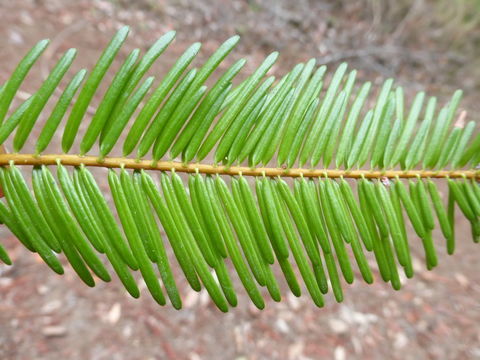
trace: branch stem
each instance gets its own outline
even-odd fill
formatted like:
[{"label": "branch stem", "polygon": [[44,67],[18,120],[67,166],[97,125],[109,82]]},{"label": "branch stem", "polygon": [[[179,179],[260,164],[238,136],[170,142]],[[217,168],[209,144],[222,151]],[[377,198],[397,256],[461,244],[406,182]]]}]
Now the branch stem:
[{"label": "branch stem", "polygon": [[60,154],[37,155],[31,154],[13,154],[0,154],[0,166],[9,165],[11,160],[18,166],[28,165],[32,166],[41,165],[56,165],[58,161],[67,166],[78,166],[83,165],[89,167],[120,168],[165,171],[171,171],[191,173],[216,174],[233,176],[242,174],[247,176],[290,177],[322,177],[337,178],[341,177],[348,178],[379,178],[383,177],[390,178],[414,178],[418,177],[425,178],[480,178],[480,170],[441,170],[437,171],[423,170],[411,170],[407,171],[401,170],[351,170],[329,169],[308,169],[294,168],[290,169],[263,167],[252,168],[244,166],[226,166],[195,163],[184,164],[180,162],[170,161],[159,161],[153,164],[151,160],[138,160],[130,158],[124,158],[108,157],[101,160],[97,157]]}]

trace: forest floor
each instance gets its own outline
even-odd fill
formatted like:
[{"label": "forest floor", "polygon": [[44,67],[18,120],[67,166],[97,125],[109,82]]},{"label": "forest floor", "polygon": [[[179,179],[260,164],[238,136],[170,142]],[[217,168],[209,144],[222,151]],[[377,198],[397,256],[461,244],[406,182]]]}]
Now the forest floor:
[{"label": "forest floor", "polygon": [[[0,242],[6,246],[14,262],[13,266],[0,265],[0,360],[48,360],[52,359],[87,360],[186,359],[192,360],[254,359],[286,359],[291,360],[324,359],[480,359],[480,248],[471,241],[468,226],[457,211],[457,250],[454,256],[448,256],[441,233],[433,234],[439,255],[439,266],[433,271],[425,270],[420,239],[413,249],[416,277],[405,282],[401,291],[395,292],[376,275],[376,282],[369,287],[357,276],[353,285],[345,287],[345,301],[337,305],[329,293],[324,309],[316,308],[307,295],[297,298],[287,292],[282,283],[283,302],[277,304],[268,299],[265,311],[255,310],[236,280],[240,303],[227,314],[222,314],[213,306],[205,292],[195,293],[182,281],[179,285],[184,301],[184,309],[178,312],[170,306],[161,309],[149,296],[143,285],[141,299],[130,299],[118,280],[89,289],[81,283],[68,266],[64,276],[56,276],[34,255],[25,250],[6,229],[0,229]],[[463,106],[472,114],[479,114],[480,78],[471,64],[480,58],[468,53],[469,30],[446,45],[437,20],[427,21],[422,14],[431,11],[414,7],[367,10],[371,1],[312,1],[179,0],[101,1],[86,0],[14,1],[0,0],[0,84],[5,81],[20,58],[37,40],[47,37],[52,39],[51,45],[29,78],[25,92],[36,88],[60,53],[73,46],[80,50],[75,66],[92,66],[115,30],[124,23],[132,26],[132,33],[123,52],[135,47],[145,50],[160,35],[171,29],[178,30],[177,38],[151,72],[163,75],[175,58],[193,41],[204,42],[200,60],[204,60],[223,40],[238,32],[243,38],[223,68],[242,56],[248,59],[247,74],[270,52],[278,49],[282,55],[272,71],[280,76],[297,63],[315,57],[331,69],[344,60],[359,70],[359,79],[371,81],[378,86],[387,77],[394,76],[409,96],[420,89],[437,96],[443,104],[457,87],[467,90]],[[431,2],[418,1],[428,7]],[[413,244],[418,239],[412,234]]]}]

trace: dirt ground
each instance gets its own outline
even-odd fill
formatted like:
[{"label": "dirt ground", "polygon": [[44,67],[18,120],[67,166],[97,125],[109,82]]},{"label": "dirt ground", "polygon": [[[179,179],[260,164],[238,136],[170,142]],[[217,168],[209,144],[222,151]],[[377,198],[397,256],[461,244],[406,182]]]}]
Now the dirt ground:
[{"label": "dirt ground", "polygon": [[[415,278],[405,282],[401,291],[396,292],[380,281],[377,273],[374,285],[366,286],[358,276],[353,285],[345,288],[345,302],[337,304],[327,295],[325,308],[317,309],[307,296],[296,298],[283,288],[283,302],[268,301],[264,312],[254,309],[243,291],[239,290],[239,305],[225,315],[215,309],[204,292],[196,293],[179,283],[185,306],[181,311],[157,306],[142,286],[142,297],[137,300],[128,297],[118,280],[89,289],[79,282],[68,266],[63,277],[55,275],[35,256],[25,250],[6,229],[0,229],[0,242],[6,246],[14,262],[13,266],[0,265],[0,360],[60,359],[79,360],[199,359],[291,359],[480,359],[480,247],[471,242],[467,223],[458,215],[457,228],[458,250],[454,256],[447,256],[442,235],[435,233],[440,265],[432,273],[425,270],[419,246],[414,252]],[[123,54],[134,47],[144,50],[160,35],[171,29],[177,29],[177,38],[151,72],[161,76],[183,50],[195,40],[205,43],[199,60],[205,59],[223,40],[237,33],[243,38],[224,67],[241,57],[248,58],[247,74],[271,51],[279,50],[282,54],[273,72],[281,75],[295,64],[313,57],[333,68],[344,59],[358,69],[360,79],[378,83],[393,75],[409,94],[424,89],[444,101],[458,87],[466,90],[463,106],[471,114],[478,114],[480,86],[478,55],[480,27],[474,22],[464,29],[452,23],[459,19],[445,19],[445,14],[430,1],[312,1],[180,0],[100,1],[86,0],[14,1],[0,0],[0,83],[4,82],[25,51],[41,38],[51,38],[52,43],[22,91],[27,92],[35,88],[61,53],[73,45],[80,50],[75,67],[91,66],[115,30],[123,24],[131,25],[132,31]]]}]

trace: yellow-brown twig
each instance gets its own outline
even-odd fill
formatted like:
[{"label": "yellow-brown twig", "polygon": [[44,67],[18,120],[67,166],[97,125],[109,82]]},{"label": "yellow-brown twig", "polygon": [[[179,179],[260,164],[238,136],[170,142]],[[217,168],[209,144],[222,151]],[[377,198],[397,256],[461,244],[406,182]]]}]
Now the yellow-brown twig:
[{"label": "yellow-brown twig", "polygon": [[95,167],[116,168],[138,169],[164,171],[169,171],[173,169],[177,172],[212,174],[229,175],[263,176],[274,177],[298,177],[302,176],[306,177],[353,178],[379,178],[383,177],[392,178],[414,178],[418,177],[425,178],[459,178],[463,177],[470,178],[480,178],[480,170],[443,170],[439,171],[419,170],[404,171],[400,170],[387,170],[383,171],[361,170],[311,169],[294,168],[290,169],[261,167],[253,168],[243,166],[232,166],[228,167],[197,163],[184,164],[180,162],[168,161],[161,161],[154,163],[150,160],[138,160],[130,158],[107,158],[100,160],[94,156],[85,156],[58,154],[41,155],[25,154],[0,154],[0,166],[7,165],[12,161],[17,165],[56,165],[58,160],[65,166],[78,166],[82,165]]}]

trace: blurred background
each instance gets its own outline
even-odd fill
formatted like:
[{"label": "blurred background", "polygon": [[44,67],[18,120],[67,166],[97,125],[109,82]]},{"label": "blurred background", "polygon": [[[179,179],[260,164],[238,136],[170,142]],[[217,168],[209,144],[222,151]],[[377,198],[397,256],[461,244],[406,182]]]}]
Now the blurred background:
[{"label": "blurred background", "polygon": [[[239,306],[225,315],[214,308],[205,292],[195,293],[179,282],[184,302],[184,310],[157,307],[144,288],[140,300],[130,299],[117,280],[89,289],[80,282],[68,267],[64,277],[56,276],[35,256],[25,250],[7,230],[0,229],[1,242],[6,246],[15,264],[9,267],[0,264],[0,359],[110,359],[114,360],[159,359],[291,359],[480,359],[480,252],[470,240],[469,229],[461,215],[457,217],[457,251],[454,256],[447,257],[443,237],[435,233],[440,265],[432,272],[425,271],[421,251],[414,251],[416,277],[404,283],[402,291],[396,292],[378,280],[369,287],[358,279],[345,289],[345,301],[337,305],[329,294],[324,309],[315,308],[308,296],[296,298],[284,290],[281,304],[268,300],[265,311],[255,310],[239,286]],[[122,54],[135,47],[145,50],[161,35],[171,29],[177,30],[177,37],[150,72],[161,77],[188,45],[196,41],[204,43],[196,64],[200,64],[228,37],[238,33],[243,39],[222,66],[221,70],[243,56],[249,61],[243,73],[248,75],[270,51],[278,50],[282,54],[271,73],[282,76],[294,65],[314,57],[331,70],[344,60],[358,70],[360,80],[379,84],[388,77],[395,77],[410,99],[416,91],[424,90],[445,102],[455,89],[462,88],[466,92],[461,107],[468,110],[468,117],[478,120],[480,85],[480,0],[412,0],[298,1],[196,0],[96,0],[0,0],[0,84],[5,81],[26,51],[41,38],[50,38],[52,42],[22,90],[26,96],[37,87],[61,53],[72,46],[80,50],[74,66],[91,68],[114,32],[125,23],[133,28]]]}]

